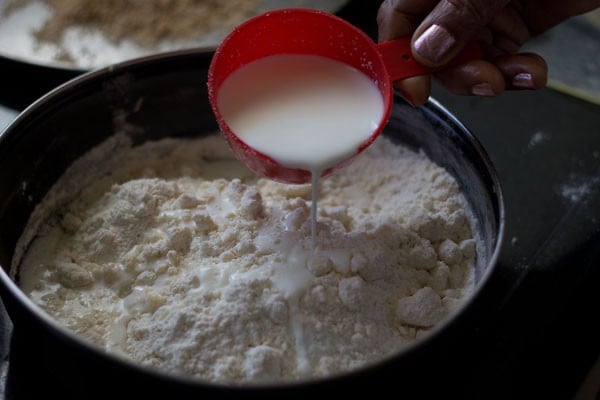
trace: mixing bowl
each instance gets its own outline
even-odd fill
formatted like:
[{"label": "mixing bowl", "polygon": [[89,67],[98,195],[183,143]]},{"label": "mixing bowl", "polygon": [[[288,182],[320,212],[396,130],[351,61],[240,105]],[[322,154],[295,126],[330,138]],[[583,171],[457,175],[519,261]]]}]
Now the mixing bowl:
[{"label": "mixing bowl", "polygon": [[[70,164],[84,153],[111,136],[117,128],[124,129],[136,144],[166,136],[181,137],[197,136],[216,131],[218,126],[209,103],[206,84],[212,52],[199,49],[164,54],[134,60],[85,74],[53,90],[22,112],[0,136],[0,294],[14,325],[16,335],[24,335],[32,351],[40,356],[33,361],[72,394],[89,398],[110,398],[127,392],[140,398],[201,398],[205,396],[224,398],[297,398],[326,393],[341,395],[355,394],[366,389],[402,388],[402,393],[422,393],[425,388],[414,387],[415,378],[426,376],[441,383],[450,363],[448,351],[476,328],[476,322],[486,317],[485,307],[475,307],[494,269],[502,243],[504,224],[504,206],[498,177],[487,154],[475,137],[456,118],[433,99],[421,108],[413,108],[395,94],[390,120],[382,134],[413,149],[420,149],[455,177],[473,209],[481,235],[482,241],[475,277],[475,290],[461,306],[428,334],[378,363],[326,378],[275,385],[221,385],[162,373],[109,354],[81,339],[45,313],[19,289],[17,271],[11,271],[17,243],[34,208]],[[467,351],[469,344],[461,342],[462,350]]]}]

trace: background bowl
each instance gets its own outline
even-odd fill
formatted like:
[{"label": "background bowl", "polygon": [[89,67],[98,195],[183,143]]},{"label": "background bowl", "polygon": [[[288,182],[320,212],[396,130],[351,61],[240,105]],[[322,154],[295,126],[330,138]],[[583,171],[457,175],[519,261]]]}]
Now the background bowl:
[{"label": "background bowl", "polygon": [[189,50],[142,58],[85,74],[52,91],[25,110],[0,136],[0,294],[14,325],[14,335],[35,332],[35,338],[29,345],[37,350],[40,364],[65,388],[64,398],[85,393],[86,398],[105,398],[116,395],[116,387],[125,387],[137,396],[182,398],[206,395],[237,398],[302,397],[329,392],[339,395],[352,394],[369,387],[381,389],[402,387],[402,394],[423,393],[423,388],[414,387],[412,377],[426,374],[441,378],[450,360],[440,360],[454,356],[447,352],[466,331],[473,329],[473,321],[489,317],[476,303],[496,263],[504,232],[504,208],[500,185],[494,168],[482,146],[462,124],[434,100],[416,110],[395,95],[391,118],[383,134],[414,149],[421,149],[434,161],[443,166],[456,178],[474,211],[484,242],[476,273],[476,289],[467,302],[423,338],[381,362],[352,372],[325,379],[274,386],[225,386],[161,374],[108,354],[82,340],[47,315],[20,291],[10,270],[17,242],[33,209],[70,164],[84,153],[113,134],[117,126],[125,126],[136,143],[169,135],[175,137],[195,136],[217,131],[217,124],[209,104],[206,85],[208,67],[213,53],[209,51]]},{"label": "background bowl", "polygon": [[[19,2],[5,0],[0,2],[0,56],[26,64],[81,73],[134,58],[169,51],[201,47],[215,49],[231,29],[240,22],[230,15],[221,21],[214,21],[210,28],[200,34],[193,35],[177,40],[167,40],[160,43],[154,48],[144,47],[134,43],[135,31],[123,36],[121,41],[117,43],[108,40],[93,23],[95,12],[91,11],[89,16],[62,28],[63,35],[58,43],[37,40],[33,33],[41,28],[53,15],[52,8],[42,2],[25,2],[8,14],[4,13],[4,9]],[[271,10],[292,7],[305,7],[330,12],[338,12],[349,0],[264,0],[256,4],[256,9],[240,16],[244,19]],[[147,29],[160,21],[160,16],[147,15],[144,21],[131,21],[129,26],[141,26]],[[127,15],[128,5],[123,3],[112,3],[114,15],[123,14]],[[196,26],[208,23],[197,17],[198,8],[194,6],[188,16],[196,16]],[[171,24],[190,22],[181,21],[171,15]],[[220,14],[216,9],[212,16]],[[83,27],[77,25],[83,20]],[[165,9],[157,6],[157,10]],[[64,57],[65,53],[71,57]]]}]

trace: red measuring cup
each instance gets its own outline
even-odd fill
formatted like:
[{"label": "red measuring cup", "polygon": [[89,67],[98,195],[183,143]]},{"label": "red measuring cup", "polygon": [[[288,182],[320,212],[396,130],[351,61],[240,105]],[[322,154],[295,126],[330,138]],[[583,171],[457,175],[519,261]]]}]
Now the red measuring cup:
[{"label": "red measuring cup", "polygon": [[[393,81],[434,72],[440,69],[422,66],[415,61],[411,54],[409,37],[401,38],[378,45],[365,33],[348,22],[332,14],[310,9],[293,8],[271,11],[255,17],[236,27],[223,41],[216,51],[210,65],[208,77],[208,89],[209,99],[219,125],[234,154],[254,172],[270,179],[288,183],[305,183],[311,181],[311,171],[286,167],[265,154],[252,148],[237,136],[220,113],[217,100],[221,85],[236,70],[254,61],[268,56],[286,54],[317,55],[340,61],[361,71],[375,82],[383,98],[384,112],[375,130],[357,149],[353,156],[323,171],[322,177],[347,164],[374,141],[386,124],[390,114],[393,101]],[[483,57],[479,47],[474,41],[453,60],[452,65]]]}]

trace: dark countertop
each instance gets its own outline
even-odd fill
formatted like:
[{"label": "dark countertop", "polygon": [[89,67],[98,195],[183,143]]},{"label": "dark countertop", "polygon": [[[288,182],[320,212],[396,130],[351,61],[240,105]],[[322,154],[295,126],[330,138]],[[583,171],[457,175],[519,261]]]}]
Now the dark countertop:
[{"label": "dark countertop", "polygon": [[[456,359],[457,371],[448,371],[460,375],[462,383],[441,392],[450,398],[487,399],[544,398],[573,400],[600,354],[600,330],[598,326],[600,282],[600,106],[548,89],[532,92],[512,92],[496,98],[457,97],[435,87],[434,96],[472,130],[488,152],[498,171],[504,193],[507,213],[505,242],[497,268],[486,288],[484,299],[494,299],[496,317],[481,326],[470,344],[477,352],[467,364]],[[22,109],[42,94],[74,75],[66,71],[42,69],[6,60],[0,61],[0,131]],[[353,0],[340,14],[373,35],[376,7]],[[591,392],[599,399],[600,376],[592,381]],[[576,397],[581,400],[595,397]]]},{"label": "dark countertop", "polygon": [[[515,391],[523,391],[537,398],[570,399],[600,353],[600,331],[596,323],[600,304],[598,293],[600,278],[600,107],[546,89],[535,93],[513,93],[494,99],[456,98],[437,90],[434,95],[474,132],[488,151],[498,171],[504,194],[507,211],[506,238],[493,286],[506,289],[499,294],[504,299],[491,340],[488,354],[482,355],[493,376],[486,375],[478,384],[482,390],[493,387],[507,398],[516,398]],[[596,384],[596,390],[600,389],[600,379]]]}]

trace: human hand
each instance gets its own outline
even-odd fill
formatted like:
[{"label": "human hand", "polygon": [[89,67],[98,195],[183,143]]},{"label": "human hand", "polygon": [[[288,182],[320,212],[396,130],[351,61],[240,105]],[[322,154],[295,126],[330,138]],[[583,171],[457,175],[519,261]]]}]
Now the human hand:
[{"label": "human hand", "polygon": [[[451,92],[467,95],[494,96],[511,89],[538,89],[546,85],[547,77],[547,65],[543,58],[535,54],[518,52],[521,46],[530,39],[570,17],[592,10],[600,5],[600,0],[580,0],[576,1],[550,0],[386,0],[381,4],[378,14],[379,41],[384,42],[398,37],[412,35],[411,44],[413,55],[418,62],[427,66],[445,66],[470,40],[477,39],[482,47],[484,58],[446,69],[433,75],[439,83]],[[431,76],[420,76],[396,82],[396,86],[407,100],[415,106],[424,104],[428,99],[431,88]]]}]

